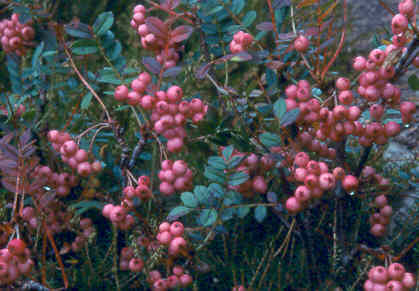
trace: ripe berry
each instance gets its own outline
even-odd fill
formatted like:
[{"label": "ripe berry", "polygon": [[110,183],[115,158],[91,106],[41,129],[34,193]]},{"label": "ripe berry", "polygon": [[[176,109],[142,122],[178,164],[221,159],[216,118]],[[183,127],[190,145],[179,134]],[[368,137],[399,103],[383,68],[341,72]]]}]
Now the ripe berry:
[{"label": "ripe berry", "polygon": [[184,228],[183,223],[175,221],[177,222],[173,222],[170,227],[170,232],[173,236],[178,237],[178,236],[182,236],[184,232]]},{"label": "ripe berry", "polygon": [[132,258],[129,262],[129,267],[130,271],[135,272],[139,272],[143,269],[144,265],[144,261],[139,258]]},{"label": "ripe berry", "polygon": [[404,266],[398,263],[392,263],[388,268],[388,274],[391,280],[402,280],[405,270]]},{"label": "ripe berry", "polygon": [[24,241],[20,239],[13,239],[8,243],[7,247],[10,253],[15,256],[21,256],[25,254],[25,251],[26,245]]},{"label": "ripe berry", "polygon": [[308,49],[309,45],[309,40],[304,36],[300,35],[300,36],[296,38],[294,42],[294,46],[295,50],[302,53],[306,51]]}]

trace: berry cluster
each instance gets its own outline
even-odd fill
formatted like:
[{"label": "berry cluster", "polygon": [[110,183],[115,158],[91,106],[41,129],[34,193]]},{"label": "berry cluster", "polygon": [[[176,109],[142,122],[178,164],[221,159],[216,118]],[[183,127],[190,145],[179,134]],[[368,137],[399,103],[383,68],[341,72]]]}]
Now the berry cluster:
[{"label": "berry cluster", "polygon": [[149,97],[143,96],[148,86],[151,82],[151,78],[150,74],[146,72],[143,72],[138,75],[138,77],[131,82],[130,86],[132,91],[130,91],[128,87],[124,85],[120,85],[115,89],[114,96],[117,101],[126,101],[130,105],[136,106],[140,104],[147,109],[151,109],[154,104],[153,103],[154,100],[149,100]]},{"label": "berry cluster", "polygon": [[323,162],[318,162],[310,159],[309,155],[304,152],[300,152],[295,156],[295,160],[294,162],[297,167],[293,172],[294,179],[298,182],[305,183],[296,188],[294,195],[287,199],[285,206],[290,213],[295,214],[303,210],[312,198],[321,198],[324,192],[332,189],[335,187],[336,179],[335,175],[329,172],[327,164]]},{"label": "berry cluster", "polygon": [[[267,155],[260,157],[253,153],[248,154],[234,150],[232,154],[230,159],[237,157],[242,158],[242,161],[235,167],[230,170],[237,172],[243,172],[249,175],[249,179],[243,183],[239,185],[235,186],[229,186],[229,188],[241,193],[244,197],[249,198],[254,197],[255,193],[261,194],[265,194],[268,188],[267,184],[263,175],[268,171],[274,166],[274,160]],[[220,152],[225,148],[220,147]]]},{"label": "berry cluster", "polygon": [[128,214],[128,211],[132,205],[127,203],[128,199],[126,199],[121,202],[121,205],[118,205],[106,204],[102,210],[102,215],[111,220],[112,224],[122,230],[128,230],[134,225],[135,221],[134,217],[130,214]]},{"label": "berry cluster", "polygon": [[76,175],[65,173],[58,173],[54,172],[47,166],[39,166],[35,168],[33,173],[34,177],[39,177],[37,178],[45,179],[45,184],[55,189],[58,196],[63,197],[69,195],[71,188],[72,188],[78,185],[79,181],[78,177]]},{"label": "berry cluster", "polygon": [[[153,51],[156,56],[156,60],[166,69],[176,66],[176,64],[180,57],[178,52],[184,48],[178,44],[183,40],[182,38],[178,39],[177,35],[184,33],[182,25],[175,29],[170,30],[166,23],[162,22],[159,18],[151,17],[146,18],[146,8],[142,5],[135,5],[133,12],[133,17],[130,23],[132,28],[135,29],[138,34],[141,38],[141,44],[144,49]],[[147,23],[149,20],[154,29],[150,29]]]},{"label": "berry cluster", "polygon": [[152,291],[163,291],[171,289],[177,289],[182,287],[186,287],[192,284],[193,278],[189,274],[185,273],[183,267],[179,266],[173,266],[172,271],[173,275],[168,276],[167,278],[162,278],[160,271],[154,270],[150,271],[148,275],[148,281],[152,286]]},{"label": "berry cluster", "polygon": [[386,226],[389,224],[391,215],[393,214],[392,208],[388,203],[386,196],[382,194],[382,195],[377,196],[374,201],[375,207],[379,208],[379,212],[373,214],[370,218],[370,222],[371,226],[370,233],[375,236],[377,237],[381,237],[385,235],[386,233]]},{"label": "berry cluster", "polygon": [[368,273],[368,278],[365,282],[363,286],[365,291],[400,291],[408,290],[416,286],[416,280],[414,274],[405,271],[405,269],[403,265],[399,263],[393,263],[386,268],[383,266],[376,266],[371,269]]},{"label": "berry cluster", "polygon": [[25,24],[19,23],[19,14],[12,14],[11,18],[0,21],[0,37],[1,43],[3,50],[7,53],[15,52],[19,56],[25,55],[27,50],[26,46],[29,42],[33,40],[35,36],[35,32],[32,26],[32,22],[30,21]]},{"label": "berry cluster", "polygon": [[242,31],[239,31],[234,34],[233,39],[230,43],[229,46],[231,52],[235,54],[235,53],[239,53],[243,51],[246,51],[253,41],[253,36],[248,33],[246,33]]},{"label": "berry cluster", "polygon": [[48,132],[48,139],[52,144],[53,148],[61,154],[61,159],[70,166],[73,170],[77,170],[78,174],[83,177],[86,177],[93,173],[99,173],[102,169],[102,164],[98,161],[88,162],[88,153],[84,150],[79,148],[77,144],[71,137],[67,132],[61,132],[57,130],[52,130]]},{"label": "berry cluster", "polygon": [[135,257],[135,254],[133,248],[129,247],[125,247],[121,249],[120,262],[120,270],[123,271],[129,271],[137,273],[142,271],[143,267],[144,267],[144,262],[141,258]]},{"label": "berry cluster", "polygon": [[125,85],[118,86],[114,93],[115,99],[122,101],[125,100],[132,105],[141,105],[144,109],[152,111],[151,118],[153,124],[153,128],[155,132],[162,135],[168,140],[167,147],[170,152],[179,152],[183,147],[184,143],[183,139],[187,136],[184,126],[188,118],[194,123],[200,122],[204,117],[208,109],[208,105],[205,105],[200,99],[195,98],[190,101],[182,100],[183,96],[183,90],[178,86],[170,86],[167,91],[158,91],[151,95],[142,95],[151,81],[151,76],[147,73],[143,71],[138,78],[132,81],[131,86],[132,90],[131,93]]},{"label": "berry cluster", "polygon": [[38,220],[36,216],[36,213],[34,208],[30,206],[28,206],[23,208],[21,213],[20,215],[25,222],[27,222],[28,226],[32,229],[36,229],[38,225]]},{"label": "berry cluster", "polygon": [[79,252],[82,248],[87,242],[89,238],[89,236],[90,238],[94,232],[95,234],[95,227],[94,227],[91,219],[89,218],[84,218],[80,220],[80,227],[82,231],[81,234],[77,235],[71,245],[73,252]]},{"label": "berry cluster", "polygon": [[167,145],[168,152],[179,152],[183,147],[184,143],[184,139],[187,135],[184,126],[188,117],[191,119],[193,123],[198,123],[203,119],[208,109],[208,105],[205,105],[200,99],[195,98],[188,102],[185,100],[181,101],[183,96],[183,92],[181,88],[177,86],[171,86],[166,92],[162,91],[155,92],[156,102],[152,112],[151,119],[154,123],[153,127],[155,132],[162,135],[168,140]]},{"label": "berry cluster", "polygon": [[179,191],[179,192],[188,190],[192,188],[192,182],[193,174],[186,163],[182,160],[173,161],[169,160],[164,160],[161,164],[161,169],[158,174],[158,176],[161,181],[159,188],[160,192],[164,195],[168,196],[173,195],[175,191]]},{"label": "berry cluster", "polygon": [[293,44],[296,51],[300,52],[301,53],[306,52],[309,46],[309,41],[305,36],[301,35],[295,39]]},{"label": "berry cluster", "polygon": [[7,248],[0,249],[0,285],[13,283],[16,280],[22,275],[27,275],[31,270],[34,264],[34,263],[30,257],[30,250],[26,246],[25,242],[20,239],[13,239],[8,243]]},{"label": "berry cluster", "polygon": [[147,176],[140,176],[137,181],[138,185],[134,188],[133,186],[127,186],[123,189],[124,199],[124,203],[129,207],[127,208],[132,208],[132,200],[136,197],[143,201],[146,201],[152,198],[152,192],[150,188],[150,178]]},{"label": "berry cluster", "polygon": [[183,237],[184,231],[184,225],[180,222],[176,221],[171,223],[167,222],[162,222],[159,227],[159,232],[156,237],[159,242],[164,245],[168,245],[169,254],[173,256],[178,255],[181,250],[186,247],[186,241]]}]

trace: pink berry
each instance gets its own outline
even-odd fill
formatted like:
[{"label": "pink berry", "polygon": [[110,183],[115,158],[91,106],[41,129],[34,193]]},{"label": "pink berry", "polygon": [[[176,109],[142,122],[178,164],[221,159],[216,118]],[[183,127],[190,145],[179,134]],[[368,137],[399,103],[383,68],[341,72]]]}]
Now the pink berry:
[{"label": "pink berry", "polygon": [[309,45],[309,40],[304,36],[300,35],[300,36],[296,38],[294,42],[294,46],[295,50],[302,53],[306,51],[308,49]]},{"label": "pink berry", "polygon": [[25,251],[26,245],[24,241],[20,239],[13,239],[8,243],[7,248],[10,253],[11,254],[15,256],[20,256],[24,255]]},{"label": "pink berry", "polygon": [[177,222],[173,222],[170,227],[170,232],[174,237],[178,237],[183,235],[184,231],[184,227],[182,223],[175,221]]},{"label": "pink berry", "polygon": [[110,215],[114,207],[114,205],[110,204],[106,204],[103,209],[102,212],[103,216],[108,217],[106,218],[110,218]]},{"label": "pink berry", "polygon": [[392,22],[392,28],[393,34],[397,34],[402,33],[406,31],[408,27],[408,20],[405,15],[399,14],[397,14],[393,17]]},{"label": "pink berry", "polygon": [[295,214],[301,211],[302,210],[302,206],[300,202],[296,197],[292,196],[293,197],[288,198],[285,205],[288,212],[292,214]]},{"label": "pink berry", "polygon": [[179,102],[182,98],[183,97],[183,93],[182,89],[178,86],[171,86],[167,91],[167,97],[169,101],[170,102],[175,103]]},{"label": "pink berry", "polygon": [[266,193],[267,189],[267,185],[264,178],[261,176],[257,176],[253,178],[253,182],[252,187],[253,185],[253,190],[258,193],[262,194]]},{"label": "pink berry", "polygon": [[112,222],[116,223],[120,222],[124,220],[126,216],[126,211],[123,207],[119,206],[114,206],[111,212],[109,217]]},{"label": "pink berry", "polygon": [[86,162],[83,162],[78,164],[77,171],[80,176],[86,177],[90,175],[92,171],[92,169],[90,163]]},{"label": "pink berry", "polygon": [[319,180],[319,186],[324,190],[328,190],[332,189],[335,185],[335,177],[333,174],[329,173],[324,173],[320,175]]},{"label": "pink berry", "polygon": [[364,69],[366,65],[366,59],[364,57],[360,56],[359,56],[355,58],[353,63],[353,67],[356,71],[360,71],[364,70]]},{"label": "pink berry", "polygon": [[174,266],[172,270],[173,274],[177,276],[181,276],[184,272],[184,271],[183,267],[179,266]]},{"label": "pink berry", "polygon": [[350,175],[347,175],[343,178],[342,182],[342,186],[346,192],[350,192],[358,190],[357,189],[359,184],[358,179],[354,176]]},{"label": "pink berry", "polygon": [[400,13],[407,16],[408,17],[410,17],[414,15],[415,8],[415,4],[413,0],[403,0],[399,3],[398,8]]},{"label": "pink berry", "polygon": [[303,152],[299,152],[295,157],[295,164],[299,167],[305,167],[308,163],[310,159],[307,153]]},{"label": "pink berry", "polygon": [[388,274],[391,280],[402,280],[405,270],[404,266],[399,263],[392,263],[388,268]]},{"label": "pink berry", "polygon": [[170,242],[169,249],[169,254],[174,255],[178,254],[178,253],[181,249],[182,248],[186,247],[186,242],[184,238],[182,237],[176,237]]},{"label": "pink berry", "polygon": [[159,227],[159,232],[169,231],[170,229],[170,225],[172,225],[168,222],[164,222],[160,224]]},{"label": "pink berry", "polygon": [[336,80],[336,85],[337,89],[342,90],[340,91],[349,90],[350,86],[350,80],[346,78],[342,77],[341,77]]},{"label": "pink berry", "polygon": [[164,195],[168,196],[174,194],[175,190],[173,185],[167,182],[162,182],[159,187],[160,192]]},{"label": "pink berry", "polygon": [[301,203],[305,202],[309,200],[310,200],[311,196],[311,192],[309,188],[305,186],[298,186],[294,193],[295,198]]},{"label": "pink berry", "polygon": [[115,89],[114,96],[117,101],[122,101],[128,98],[129,88],[124,85],[120,85]]},{"label": "pink berry", "polygon": [[181,275],[179,279],[180,279],[180,282],[183,287],[185,287],[191,285],[193,280],[191,276],[188,274],[184,274],[182,275]]},{"label": "pink berry", "polygon": [[388,278],[388,273],[385,267],[381,266],[376,266],[370,270],[369,275],[368,273],[370,280],[371,280],[375,283],[383,284],[387,282]]},{"label": "pink berry", "polygon": [[130,271],[135,272],[139,272],[143,269],[144,265],[144,261],[139,258],[132,258],[129,262],[129,267]]},{"label": "pink berry", "polygon": [[403,287],[402,283],[396,280],[390,280],[386,285],[387,288],[386,291],[404,291],[404,287]]},{"label": "pink berry", "polygon": [[403,278],[401,280],[402,283],[405,288],[414,288],[416,285],[416,279],[414,275],[414,274],[406,272],[405,274],[404,272]]}]

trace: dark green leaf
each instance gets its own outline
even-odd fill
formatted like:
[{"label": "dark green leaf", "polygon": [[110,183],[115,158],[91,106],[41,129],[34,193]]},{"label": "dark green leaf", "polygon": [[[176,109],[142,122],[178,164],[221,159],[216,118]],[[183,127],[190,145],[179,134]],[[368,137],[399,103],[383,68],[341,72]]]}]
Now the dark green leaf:
[{"label": "dark green leaf", "polygon": [[112,26],[114,21],[114,17],[112,12],[102,12],[97,18],[93,26],[93,29],[94,33],[100,36],[100,35],[104,35]]},{"label": "dark green leaf", "polygon": [[226,178],[224,173],[223,172],[223,171],[218,170],[211,167],[206,167],[204,172],[204,176],[209,179],[215,182],[222,184],[224,184]]},{"label": "dark green leaf", "polygon": [[229,176],[229,185],[234,186],[240,185],[241,184],[245,182],[249,179],[249,175],[247,173],[240,171],[235,173],[234,173]]},{"label": "dark green leaf", "polygon": [[194,208],[198,206],[198,201],[193,193],[189,192],[185,192],[181,194],[181,199],[184,205],[188,207]]},{"label": "dark green leaf", "polygon": [[214,224],[216,222],[217,218],[217,211],[214,209],[205,209],[201,211],[199,219],[200,224],[204,226],[210,226]]},{"label": "dark green leaf", "polygon": [[280,137],[278,135],[268,132],[266,132],[259,135],[259,138],[262,144],[269,148],[276,146],[279,146],[281,141]]},{"label": "dark green leaf", "polygon": [[242,21],[242,23],[245,27],[249,27],[253,23],[257,16],[257,15],[256,11],[253,10],[248,12],[247,13],[244,17]]},{"label": "dark green leaf", "polygon": [[280,125],[284,127],[289,125],[295,122],[299,115],[300,111],[301,110],[297,108],[286,112],[283,116],[280,121]]},{"label": "dark green leaf", "polygon": [[233,0],[232,3],[232,5],[231,9],[233,13],[237,15],[238,14],[242,11],[244,7],[246,2],[244,1],[246,0]]},{"label": "dark green leaf", "polygon": [[91,100],[93,96],[89,91],[83,98],[81,104],[81,108],[82,110],[86,110],[89,106],[91,102]]},{"label": "dark green leaf", "polygon": [[213,156],[208,159],[208,164],[212,167],[219,170],[224,170],[228,167],[227,166],[223,158],[217,156]]},{"label": "dark green leaf", "polygon": [[243,218],[250,212],[250,207],[245,206],[241,206],[243,207],[239,207],[237,210],[237,213],[238,217]]},{"label": "dark green leaf", "polygon": [[412,74],[408,79],[408,83],[410,88],[411,89],[416,91],[419,90],[419,79],[416,74]]},{"label": "dark green leaf", "polygon": [[90,39],[82,39],[74,42],[71,47],[73,53],[77,55],[82,55],[93,54],[98,52],[98,49],[95,41]]},{"label": "dark green leaf", "polygon": [[255,208],[254,215],[256,220],[260,223],[266,218],[267,212],[267,208],[264,206],[258,206]]},{"label": "dark green leaf", "polygon": [[281,98],[280,98],[275,102],[273,107],[275,116],[280,120],[281,120],[283,116],[286,112],[286,104],[285,99]]},{"label": "dark green leaf", "polygon": [[183,206],[178,206],[174,208],[169,212],[167,219],[170,221],[175,220],[182,216],[186,215],[192,211],[194,209]]},{"label": "dark green leaf", "polygon": [[228,145],[230,146],[225,147],[222,152],[224,158],[227,162],[229,160],[234,150],[234,146],[232,145]]}]

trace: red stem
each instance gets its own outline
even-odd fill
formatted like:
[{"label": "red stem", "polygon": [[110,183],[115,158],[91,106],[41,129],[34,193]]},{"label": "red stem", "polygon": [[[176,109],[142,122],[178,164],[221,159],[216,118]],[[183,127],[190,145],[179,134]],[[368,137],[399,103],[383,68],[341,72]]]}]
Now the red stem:
[{"label": "red stem", "polygon": [[334,55],[323,70],[321,76],[321,81],[323,81],[326,74],[335,61],[337,57],[340,53],[343,47],[343,46],[345,39],[346,26],[347,16],[347,0],[343,0],[344,16],[344,23],[342,31],[341,39],[340,40],[339,45]]}]

